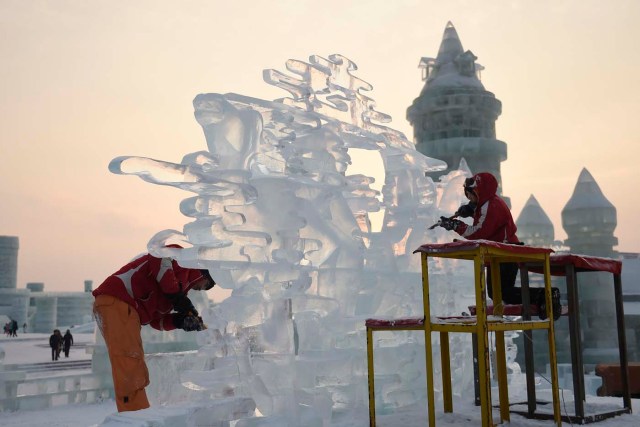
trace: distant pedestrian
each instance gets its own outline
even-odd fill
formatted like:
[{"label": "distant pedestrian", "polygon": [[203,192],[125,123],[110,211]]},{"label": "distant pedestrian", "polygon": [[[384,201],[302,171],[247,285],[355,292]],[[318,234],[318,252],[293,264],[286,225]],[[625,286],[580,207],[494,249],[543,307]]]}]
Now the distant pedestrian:
[{"label": "distant pedestrian", "polygon": [[18,324],[16,320],[11,320],[10,325],[11,323],[11,336],[13,337],[17,337]]},{"label": "distant pedestrian", "polygon": [[54,361],[58,360],[60,354],[60,350],[62,345],[63,338],[60,331],[57,329],[55,329],[49,339],[49,343],[51,348],[52,354],[52,360]]},{"label": "distant pedestrian", "polygon": [[26,321],[24,324],[23,322],[23,333],[26,333],[27,325]]},{"label": "distant pedestrian", "polygon": [[59,338],[59,343],[57,351],[57,359],[59,359],[61,353],[63,348],[64,339],[60,331],[61,330],[57,330],[57,334]]},{"label": "distant pedestrian", "polygon": [[70,347],[73,345],[73,337],[69,329],[67,329],[65,334],[63,337],[63,348],[65,356],[65,358],[68,358],[69,356]]}]

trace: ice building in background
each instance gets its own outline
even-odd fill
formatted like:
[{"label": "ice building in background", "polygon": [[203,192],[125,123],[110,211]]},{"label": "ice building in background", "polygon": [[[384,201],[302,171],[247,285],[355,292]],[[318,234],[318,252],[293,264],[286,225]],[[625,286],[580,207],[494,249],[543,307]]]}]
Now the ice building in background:
[{"label": "ice building in background", "polygon": [[[85,281],[85,288],[84,292],[46,292],[42,290],[36,291],[31,290],[30,297],[28,327],[26,331],[40,333],[51,333],[54,328],[68,328],[93,322],[92,306],[94,301],[91,291],[91,287],[92,281]],[[33,287],[33,285],[42,285],[42,283],[27,283],[28,289]],[[87,291],[87,282],[89,286]]]},{"label": "ice building in background", "polygon": [[[231,296],[203,315],[210,328],[197,334],[201,345],[195,354],[177,359],[169,355],[149,361],[153,379],[150,400],[155,404],[183,399],[200,404],[221,422],[239,418],[236,427],[267,425],[294,426],[328,426],[335,417],[352,415],[352,411],[367,411],[365,318],[422,316],[420,258],[411,252],[424,242],[449,241],[454,236],[442,229],[427,231],[441,214],[453,212],[463,201],[460,189],[470,170],[452,170],[436,182],[424,174],[445,170],[444,162],[422,155],[403,134],[385,125],[391,117],[378,111],[367,93],[373,87],[355,75],[356,64],[339,54],[328,57],[311,56],[309,62],[290,60],[286,62],[287,73],[266,69],[264,81],[287,91],[289,95],[274,102],[236,94],[201,94],[194,99],[195,116],[204,131],[208,149],[185,155],[180,164],[140,157],[118,157],[109,164],[112,173],[136,175],[151,183],[178,187],[193,194],[180,204],[180,212],[192,219],[181,231],[165,230],[150,239],[149,250],[158,256],[175,256],[183,265],[209,269],[220,287],[232,290]],[[418,333],[381,334],[376,343],[379,378],[378,407],[386,410],[411,405],[425,399],[423,336]],[[431,300],[436,314],[462,313],[473,299],[473,290],[458,285],[472,282],[471,267],[452,261],[435,264]],[[451,337],[456,394],[472,393],[472,358],[469,337]],[[360,149],[378,152],[383,163],[385,179],[381,194],[371,188],[373,177],[348,174],[348,167]],[[384,211],[381,231],[372,231],[370,213]],[[261,417],[247,419],[252,403]],[[165,246],[175,242],[186,248],[179,251]],[[213,409],[223,401],[226,407],[221,413]]]},{"label": "ice building in background", "polygon": [[565,243],[573,253],[580,253],[597,256],[615,258],[618,253],[612,248],[618,244],[618,239],[613,234],[617,224],[617,210],[604,195],[596,181],[587,169],[583,168],[579,175],[573,194],[562,210],[562,224],[568,236]]},{"label": "ice building in background", "polygon": [[485,89],[480,79],[480,73],[485,68],[475,62],[477,58],[470,50],[465,51],[453,24],[448,21],[436,59],[424,56],[420,61],[419,66],[423,72],[422,77],[425,84],[419,96],[407,110],[407,118],[414,130],[414,140],[417,150],[428,156],[444,160],[448,166],[446,170],[429,173],[434,178],[457,168],[462,158],[465,158],[472,173],[490,172],[497,178],[499,185],[498,194],[502,196],[501,162],[507,160],[507,147],[505,142],[496,139],[495,123],[502,110],[502,104],[493,94]]},{"label": "ice building in background", "polygon": [[[618,242],[614,234],[617,223],[616,209],[603,193],[593,176],[587,169],[583,168],[579,175],[572,195],[562,210],[562,225],[568,237],[564,242],[553,242],[553,226],[535,198],[531,196],[516,221],[519,237],[528,244],[544,246],[553,246],[555,250],[617,259],[621,258],[623,264],[622,275],[625,322],[629,360],[635,360],[640,354],[640,335],[637,330],[640,323],[640,291],[636,278],[640,268],[638,253],[619,254],[614,248]],[[617,335],[609,333],[616,327],[614,295],[610,274],[589,273],[580,276],[580,316],[583,322],[582,328],[583,332],[582,345],[584,349],[583,355],[587,368],[591,369],[595,363],[617,362]],[[568,344],[568,328],[566,322],[560,321],[556,323],[557,352],[558,362],[569,363]],[[553,278],[554,286],[560,287],[562,295],[566,295],[566,286],[564,280]],[[541,365],[547,362],[541,352],[536,352],[536,364]]]},{"label": "ice building in background", "polygon": [[526,244],[531,246],[546,247],[551,247],[554,242],[554,226],[550,219],[537,200],[534,195],[531,195],[516,220],[517,234],[520,240]]},{"label": "ice building in background", "polygon": [[[570,252],[612,258],[618,258],[618,253],[613,248],[619,241],[613,234],[617,224],[617,214],[616,209],[602,192],[598,184],[587,169],[583,168],[580,173],[572,195],[562,210],[562,225],[568,237],[564,244],[569,247]],[[583,331],[583,358],[586,363],[617,362],[618,358],[616,351],[617,337],[610,332],[616,328],[614,295],[610,275],[603,273],[586,275],[580,279],[584,284],[580,288],[581,315],[588,321]]]},{"label": "ice building in background", "polygon": [[12,236],[0,236],[0,314],[6,323],[10,319],[17,321],[20,328],[27,320],[27,310],[29,303],[29,291],[17,288],[17,269],[18,261],[19,241],[18,237]]},{"label": "ice building in background", "polygon": [[[454,26],[449,22],[446,26],[438,53],[435,58],[422,58],[419,65],[423,72],[424,88],[407,111],[407,117],[413,127],[416,148],[428,156],[444,160],[450,168],[456,168],[462,159],[466,160],[472,173],[487,171],[493,173],[502,185],[500,163],[508,158],[506,143],[496,139],[495,122],[501,112],[501,102],[486,90],[479,79],[483,67],[475,63],[476,57],[471,51],[465,51]],[[528,244],[590,255],[618,258],[618,254],[613,248],[618,242],[613,233],[617,222],[615,208],[606,198],[589,172],[583,168],[573,194],[562,212],[562,224],[568,236],[565,242],[554,241],[554,226],[533,195],[530,197],[516,221],[519,238]],[[581,295],[582,319],[588,319],[584,339],[586,363],[606,362],[610,360],[610,349],[616,349],[615,336],[605,333],[613,324],[613,294],[609,285],[603,283],[587,285]],[[634,325],[640,324],[640,289],[627,291],[639,296],[626,298],[629,309],[627,316],[628,323]],[[624,271],[634,270],[638,257],[627,253],[624,258],[623,279],[630,276]],[[631,348],[636,348],[631,343],[640,343],[640,335],[636,334],[629,340]],[[451,169],[433,172],[429,175],[435,177]],[[563,361],[562,343],[560,343],[558,358]],[[560,280],[555,283],[566,294]],[[608,281],[609,277],[601,276],[599,281]],[[500,184],[499,195],[503,191]]]},{"label": "ice building in background", "polygon": [[26,289],[17,289],[17,283],[19,240],[16,236],[0,236],[0,314],[16,320],[21,331],[26,323],[28,332],[36,332],[49,333],[56,328],[77,325],[91,321],[91,311],[93,304],[93,298],[91,294],[91,281],[85,281],[85,292],[44,292],[44,283],[27,283]]},{"label": "ice building in background", "polygon": [[20,331],[24,330],[22,325],[26,324],[28,332],[50,333],[53,329],[77,325],[91,321],[93,298],[91,294],[91,281],[85,281],[85,287],[84,292],[44,292],[44,283],[27,283],[26,288],[22,289],[17,288],[17,271],[19,248],[19,238],[14,236],[0,236],[0,314],[17,321]]},{"label": "ice building in background", "polygon": [[636,252],[624,252],[620,254],[623,265],[622,275],[624,308],[625,316],[625,324],[629,360],[634,361],[640,360],[640,283],[637,279],[640,275],[640,253]]}]

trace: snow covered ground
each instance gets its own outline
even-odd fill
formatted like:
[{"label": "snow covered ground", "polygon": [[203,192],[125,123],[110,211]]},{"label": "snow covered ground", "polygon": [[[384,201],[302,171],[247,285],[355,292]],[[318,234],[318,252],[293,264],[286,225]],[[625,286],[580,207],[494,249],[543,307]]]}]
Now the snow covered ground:
[{"label": "snow covered ground", "polygon": [[116,411],[115,402],[111,400],[99,404],[77,405],[71,405],[56,407],[48,410],[6,413],[0,413],[0,425],[4,427],[15,427],[19,426],[28,427],[69,427],[74,426],[81,427],[100,425],[106,417]]},{"label": "snow covered ground", "polygon": [[[0,425],[4,427],[81,427],[96,426],[102,424],[106,417],[116,412],[114,401],[107,401],[99,404],[81,405],[70,405],[42,411],[7,413],[0,414]],[[469,403],[459,403],[454,406],[454,413],[450,414],[439,413],[437,417],[437,425],[449,427],[468,427],[481,425],[478,408]],[[377,416],[378,426],[383,427],[415,427],[428,425],[426,408],[413,408],[393,414],[381,415]],[[640,408],[640,400],[633,400],[634,414],[620,416],[593,424],[596,427],[640,427],[640,417],[637,413]],[[345,419],[336,419],[331,427],[368,427],[368,416],[364,411],[356,416],[351,415]],[[512,415],[510,427],[534,427],[553,426],[553,421],[530,420],[518,415]],[[160,410],[152,408],[140,412],[140,417],[152,421]],[[141,422],[136,424],[117,424],[121,426],[137,426],[172,427],[168,424],[160,423],[145,423]],[[602,398],[603,402],[619,404],[620,399]],[[172,408],[162,408],[166,414]],[[115,426],[115,423],[109,423],[108,426]],[[571,424],[563,423],[565,427]]]},{"label": "snow covered ground", "polygon": [[[100,403],[59,406],[48,410],[12,412],[0,413],[0,426],[5,427],[27,426],[32,427],[82,427],[103,425],[108,426],[172,426],[165,415],[184,413],[186,405],[168,406],[141,411],[125,419],[115,416],[116,412],[115,404],[111,399]],[[0,338],[0,344],[5,352],[5,364],[50,362],[47,334],[20,334],[18,338]],[[442,414],[442,406],[437,404],[437,422],[438,426],[457,427],[467,427],[481,424],[479,409],[472,402],[457,400],[454,404],[454,414]],[[378,414],[377,419],[379,427],[401,426],[405,427],[424,426],[428,424],[426,405],[425,401],[424,406],[409,408],[390,414]],[[619,416],[593,425],[600,427],[640,427],[640,400],[633,400],[634,414]],[[368,414],[365,407],[358,411],[342,415],[336,415],[332,423],[332,427],[368,427]],[[84,345],[92,343],[93,334],[73,334],[77,346],[71,351],[69,360],[87,360],[91,356],[84,351]],[[513,413],[510,426],[534,427],[553,426],[553,421],[531,420]],[[602,407],[621,407],[621,398],[600,398],[588,397],[587,408],[591,405]],[[524,390],[514,390],[512,387],[509,391],[511,402],[524,401]],[[572,408],[572,392],[564,391],[565,402],[561,405],[563,413]],[[494,415],[498,421],[498,412],[494,411]],[[497,390],[494,394],[494,400],[497,400]],[[53,371],[50,375],[59,375]]]},{"label": "snow covered ground", "polygon": [[[18,337],[10,338],[3,335],[0,339],[0,346],[4,349],[5,353],[4,364],[16,364],[39,363],[51,362],[51,351],[49,345],[49,338],[51,334],[25,333],[18,333]],[[64,354],[61,354],[61,360],[90,360],[92,356],[86,352],[86,345],[94,343],[94,333],[82,333],[80,334],[72,332],[74,339],[74,344],[71,348],[69,358],[65,359]]]}]

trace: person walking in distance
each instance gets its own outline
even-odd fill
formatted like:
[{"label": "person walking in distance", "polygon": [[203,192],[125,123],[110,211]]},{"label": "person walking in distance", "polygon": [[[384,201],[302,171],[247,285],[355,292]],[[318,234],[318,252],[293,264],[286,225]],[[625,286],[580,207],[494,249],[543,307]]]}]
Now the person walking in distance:
[{"label": "person walking in distance", "polygon": [[13,337],[17,337],[18,323],[16,320],[12,320],[11,323],[11,336]]},{"label": "person walking in distance", "polygon": [[65,359],[69,357],[70,348],[73,344],[73,337],[69,329],[67,329],[65,334],[63,337],[63,350],[65,355]]},{"label": "person walking in distance", "polygon": [[62,337],[60,331],[57,329],[55,329],[49,339],[50,348],[51,348],[52,361],[58,360],[60,352],[60,349],[62,341]]}]

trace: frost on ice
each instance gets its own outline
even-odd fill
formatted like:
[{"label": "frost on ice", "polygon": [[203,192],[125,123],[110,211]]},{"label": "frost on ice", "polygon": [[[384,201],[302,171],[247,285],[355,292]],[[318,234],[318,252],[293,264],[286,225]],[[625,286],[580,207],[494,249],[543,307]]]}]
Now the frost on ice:
[{"label": "frost on ice", "polygon": [[[175,256],[184,266],[208,267],[220,287],[232,290],[231,296],[203,315],[210,329],[199,334],[200,347],[195,361],[178,372],[183,388],[179,396],[190,400],[253,399],[265,425],[329,425],[333,417],[367,408],[365,319],[372,317],[396,318],[422,315],[420,257],[411,253],[423,243],[450,240],[455,237],[442,229],[427,231],[440,215],[450,214],[463,202],[461,188],[464,178],[470,175],[465,163],[435,184],[424,172],[445,169],[445,163],[421,155],[402,133],[384,125],[392,118],[376,110],[375,101],[366,95],[373,87],[354,75],[356,64],[339,54],[326,58],[311,56],[308,63],[292,59],[286,62],[287,73],[266,69],[264,81],[287,91],[289,96],[271,102],[237,94],[199,94],[194,100],[195,116],[204,131],[208,149],[185,155],[180,164],[134,156],[114,158],[109,167],[116,174],[134,174],[151,183],[178,187],[194,194],[181,202],[179,211],[192,219],[181,231],[162,230],[149,241],[149,251],[159,256]],[[378,409],[382,411],[413,404],[425,398],[423,335],[415,332],[376,333],[376,394]],[[431,296],[433,314],[461,314],[473,300],[471,268],[457,261],[433,261]],[[472,388],[472,360],[469,334],[453,334],[450,340],[455,394],[468,394]],[[348,174],[353,149],[371,150],[381,155],[385,179],[381,194],[372,188],[373,177]],[[381,210],[385,213],[380,230],[372,230],[370,215]],[[181,242],[185,250],[165,248],[166,242]],[[237,422],[236,426],[257,425],[257,420]],[[439,354],[437,338],[433,350]]]}]

